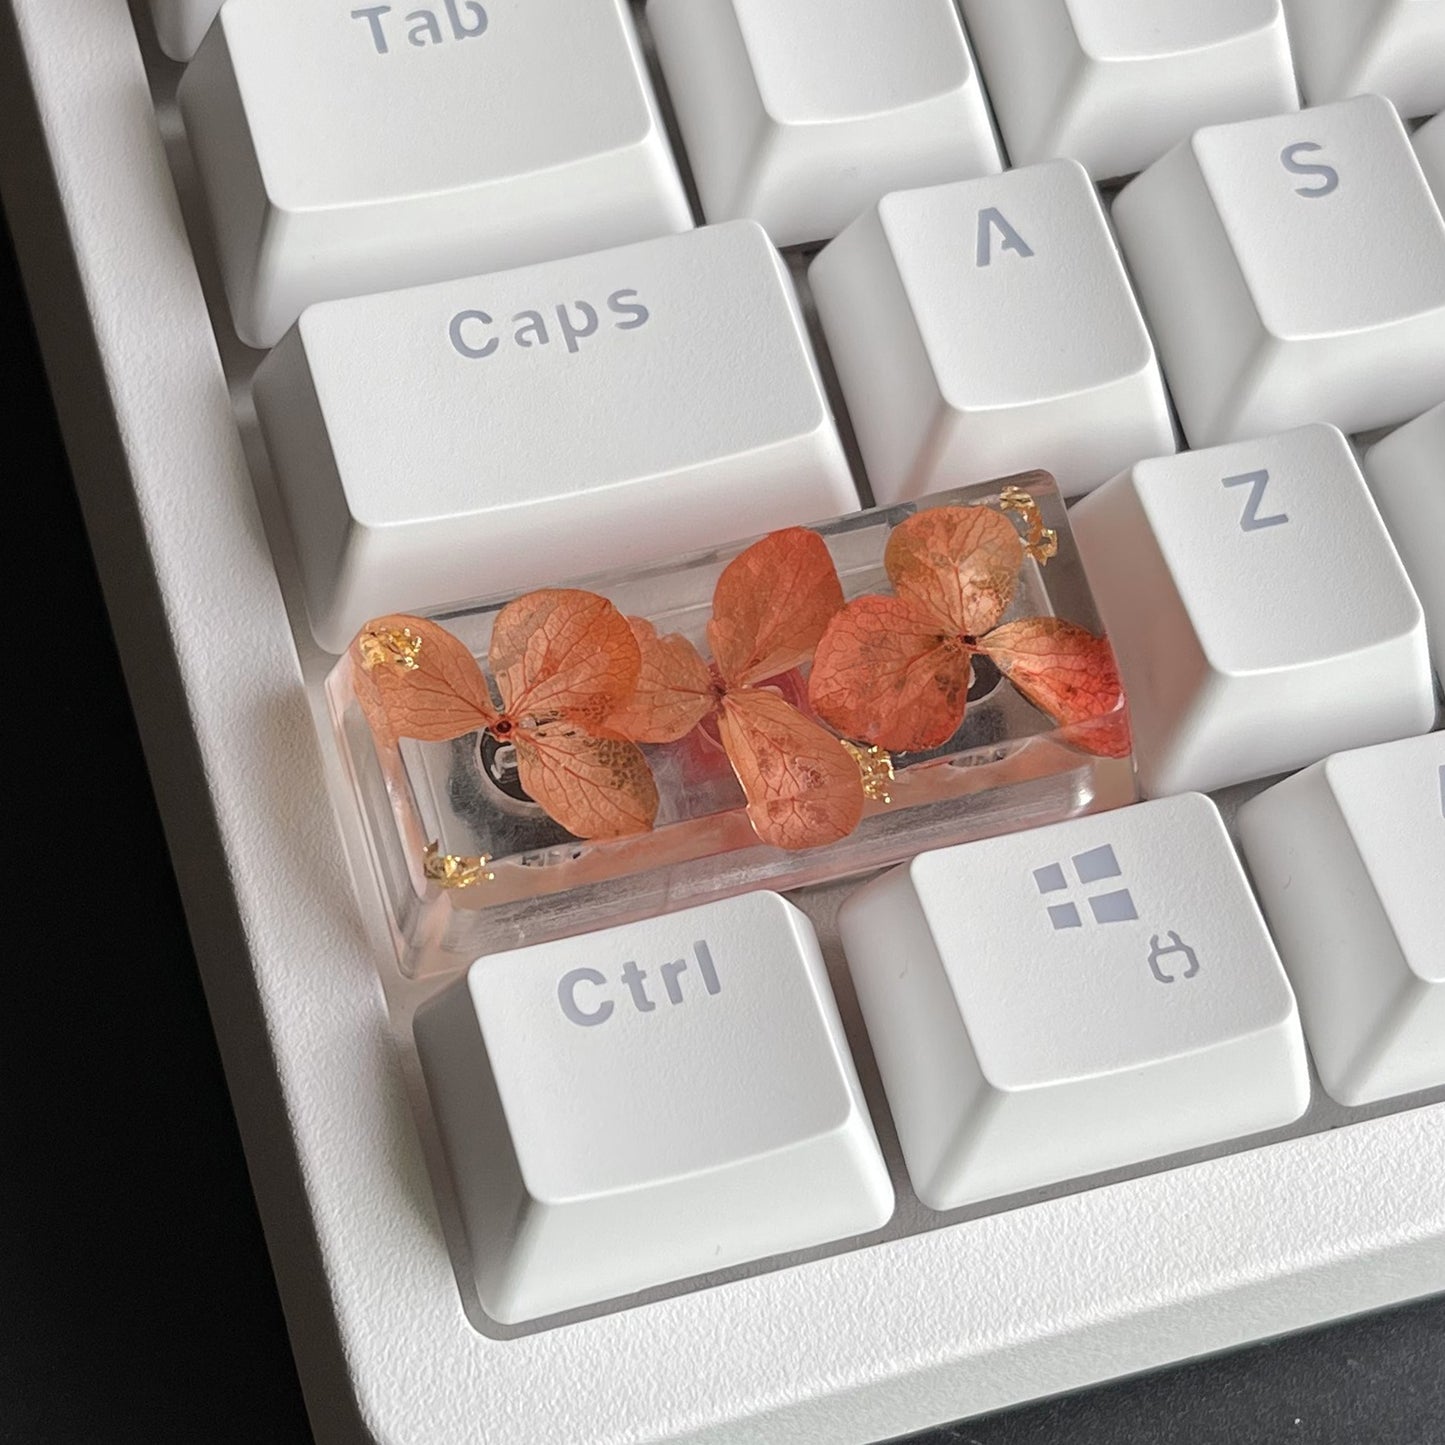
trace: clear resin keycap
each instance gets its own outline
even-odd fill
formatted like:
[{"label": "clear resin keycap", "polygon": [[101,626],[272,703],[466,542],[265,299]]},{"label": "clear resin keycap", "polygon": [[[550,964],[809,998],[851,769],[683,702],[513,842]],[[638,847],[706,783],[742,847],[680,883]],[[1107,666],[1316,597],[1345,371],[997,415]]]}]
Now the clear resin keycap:
[{"label": "clear resin keycap", "polygon": [[379,617],[364,628],[328,680],[330,706],[362,811],[404,971],[428,974],[500,950],[652,915],[763,885],[786,890],[864,873],[930,849],[1126,804],[1136,797],[1127,706],[1051,476],[1034,471],[642,568],[417,616]]}]

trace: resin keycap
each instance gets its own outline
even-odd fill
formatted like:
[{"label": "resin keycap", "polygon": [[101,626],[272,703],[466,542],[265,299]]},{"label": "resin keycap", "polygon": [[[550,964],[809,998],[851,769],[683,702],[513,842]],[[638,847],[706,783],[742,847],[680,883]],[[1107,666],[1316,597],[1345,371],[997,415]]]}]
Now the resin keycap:
[{"label": "resin keycap", "polygon": [[[1061,498],[1047,475],[1036,472],[675,559],[423,616],[394,615],[368,621],[327,681],[330,706],[365,820],[403,971],[426,976],[490,953],[758,887],[790,888],[858,875],[935,847],[1134,801],[1129,717],[1113,654],[1093,612]],[[893,684],[900,666],[920,684],[904,699]],[[977,576],[986,586],[950,585]]]}]

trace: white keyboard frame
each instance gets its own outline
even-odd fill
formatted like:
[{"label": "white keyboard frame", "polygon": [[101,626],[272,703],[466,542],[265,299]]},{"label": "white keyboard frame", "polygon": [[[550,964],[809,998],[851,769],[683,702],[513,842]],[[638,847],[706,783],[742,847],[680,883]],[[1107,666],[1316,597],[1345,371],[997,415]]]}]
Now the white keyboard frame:
[{"label": "white keyboard frame", "polygon": [[1110,1184],[506,1340],[479,1333],[463,1312],[387,1026],[374,959],[380,938],[361,924],[335,805],[338,770],[324,758],[293,635],[172,181],[126,0],[5,0],[0,39],[0,177],[176,867],[315,1428],[321,1442],[536,1445],[544,1441],[858,1442],[880,1439],[1445,1289],[1445,1103],[1438,1102]]}]

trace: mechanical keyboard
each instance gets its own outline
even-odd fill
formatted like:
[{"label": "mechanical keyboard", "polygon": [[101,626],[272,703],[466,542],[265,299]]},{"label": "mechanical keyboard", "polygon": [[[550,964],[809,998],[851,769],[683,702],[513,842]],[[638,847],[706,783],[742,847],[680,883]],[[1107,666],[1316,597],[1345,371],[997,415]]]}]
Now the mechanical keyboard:
[{"label": "mechanical keyboard", "polygon": [[[1445,659],[1445,3],[1242,0],[1212,6],[922,0],[883,19],[861,0],[450,0],[404,8],[310,0],[7,0],[45,146],[8,148],[5,195],[37,291],[51,251],[72,283],[36,309],[321,1440],[875,1440],[1445,1288]],[[560,738],[653,800],[643,828],[596,822],[618,797],[545,786],[537,762]],[[597,603],[572,663],[536,657],[569,596]],[[766,766],[783,734],[812,760],[780,783]],[[565,674],[608,704],[535,702]],[[905,707],[866,672],[908,658]]]}]

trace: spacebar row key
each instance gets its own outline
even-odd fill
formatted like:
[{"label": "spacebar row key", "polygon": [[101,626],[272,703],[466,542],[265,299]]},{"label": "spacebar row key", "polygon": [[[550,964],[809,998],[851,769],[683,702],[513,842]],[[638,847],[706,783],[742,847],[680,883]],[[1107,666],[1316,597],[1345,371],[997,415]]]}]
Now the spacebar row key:
[{"label": "spacebar row key", "polygon": [[535,587],[852,511],[858,499],[793,288],[778,252],[755,222],[736,222],[514,271],[313,306],[256,373],[254,399],[295,538],[313,630],[322,646],[338,653],[371,616]]}]

